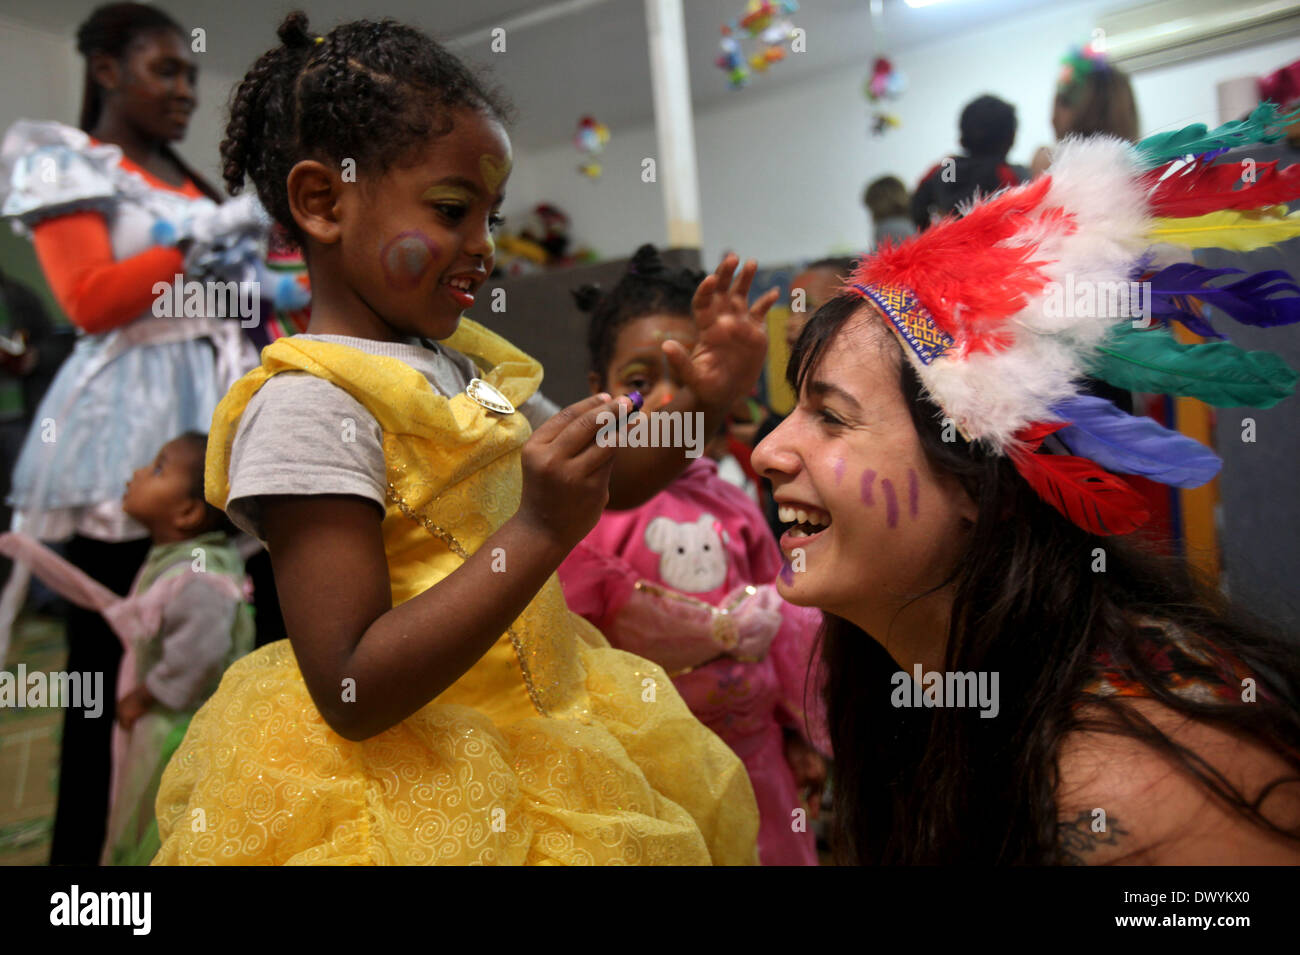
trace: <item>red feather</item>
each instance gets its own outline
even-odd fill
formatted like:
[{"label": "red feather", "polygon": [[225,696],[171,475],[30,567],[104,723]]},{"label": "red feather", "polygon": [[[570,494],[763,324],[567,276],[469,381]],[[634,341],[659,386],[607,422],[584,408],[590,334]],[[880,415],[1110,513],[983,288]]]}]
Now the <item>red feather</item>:
[{"label": "red feather", "polygon": [[[1169,174],[1172,162],[1144,174],[1144,181],[1152,190],[1149,196],[1151,215],[1167,217],[1192,217],[1227,209],[1252,209],[1290,202],[1300,197],[1300,164],[1292,164],[1279,171],[1277,160],[1248,167],[1240,162],[1210,164],[1199,158]],[[1245,178],[1248,172],[1253,176],[1249,181]]]},{"label": "red feather", "polygon": [[1003,244],[1025,228],[1046,221],[1059,230],[1073,230],[1073,221],[1061,210],[1040,208],[1052,181],[1046,175],[1031,183],[1002,193],[974,207],[964,218],[937,223],[920,235],[895,246],[882,247],[877,253],[864,258],[852,275],[848,284],[897,285],[911,290],[932,315],[936,324],[963,347],[975,351],[997,348],[1003,340],[1002,321],[1023,309],[1029,297],[1040,293],[1047,280],[1034,260],[1036,246]]},{"label": "red feather", "polygon": [[1037,450],[1047,436],[1065,427],[1069,422],[1063,420],[1051,422],[1035,422],[1025,426],[1013,436],[1014,441],[1023,446],[1023,451],[1032,452]]},{"label": "red feather", "polygon": [[1010,453],[1013,464],[1038,495],[1054,507],[1071,522],[1092,533],[1100,535],[1127,534],[1146,523],[1150,515],[1145,499],[1122,479],[1104,470],[1085,458],[1063,455],[1027,453],[1013,448]]}]

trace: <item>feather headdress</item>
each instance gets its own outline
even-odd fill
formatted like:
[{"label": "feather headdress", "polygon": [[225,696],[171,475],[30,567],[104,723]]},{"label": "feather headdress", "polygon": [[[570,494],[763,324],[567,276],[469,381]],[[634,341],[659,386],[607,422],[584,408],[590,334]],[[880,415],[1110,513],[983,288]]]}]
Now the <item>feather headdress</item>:
[{"label": "feather headdress", "polygon": [[[901,340],[929,395],[968,438],[1008,457],[1036,492],[1079,526],[1099,534],[1127,533],[1148,520],[1143,498],[1115,473],[1135,474],[1183,488],[1212,480],[1221,463],[1209,449],[1148,419],[1131,416],[1108,402],[1082,394],[1082,379],[1090,375],[1129,389],[1194,396],[1215,405],[1269,407],[1294,392],[1297,374],[1270,352],[1246,352],[1229,343],[1200,313],[1203,303],[1242,323],[1266,327],[1300,322],[1300,287],[1284,272],[1252,274],[1171,262],[1170,251],[1210,247],[1249,250],[1300,235],[1300,213],[1288,214],[1283,203],[1300,198],[1300,167],[1215,162],[1227,148],[1276,140],[1297,114],[1282,117],[1266,102],[1247,118],[1210,131],[1203,124],[1146,138],[1135,145],[1108,136],[1064,140],[1044,177],[975,203],[961,219],[944,220],[914,238],[863,257],[845,287],[874,304]],[[1166,326],[1175,321],[1214,341],[1198,345],[1177,344]]]}]

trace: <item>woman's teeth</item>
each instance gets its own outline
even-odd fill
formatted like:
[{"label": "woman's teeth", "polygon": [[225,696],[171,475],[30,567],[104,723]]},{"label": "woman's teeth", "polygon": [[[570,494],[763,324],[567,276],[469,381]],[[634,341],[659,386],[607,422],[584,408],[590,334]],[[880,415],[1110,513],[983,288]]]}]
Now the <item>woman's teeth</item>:
[{"label": "woman's teeth", "polygon": [[448,280],[446,284],[464,291],[469,291],[472,286],[471,280],[467,278],[457,278]]},{"label": "woman's teeth", "polygon": [[778,515],[781,522],[793,524],[788,533],[793,537],[806,537],[819,532],[818,528],[830,525],[831,521],[829,514],[825,512],[791,506],[781,505],[778,509]]}]

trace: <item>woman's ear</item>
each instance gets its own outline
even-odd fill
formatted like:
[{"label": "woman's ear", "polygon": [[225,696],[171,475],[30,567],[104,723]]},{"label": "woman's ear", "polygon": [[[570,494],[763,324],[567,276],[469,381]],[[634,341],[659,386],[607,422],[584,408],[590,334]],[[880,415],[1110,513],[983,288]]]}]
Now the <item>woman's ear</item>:
[{"label": "woman's ear", "polygon": [[969,522],[973,526],[976,522],[979,512],[979,507],[965,488],[961,486],[958,512],[960,517],[964,520]]},{"label": "woman's ear", "polygon": [[121,80],[121,70],[119,61],[108,53],[95,53],[90,58],[90,73],[94,82],[106,92],[112,92],[116,90]]},{"label": "woman's ear", "polygon": [[288,175],[286,184],[290,211],[295,221],[304,234],[322,244],[331,244],[338,241],[341,232],[340,217],[340,201],[343,183],[336,171],[323,163],[313,160],[304,160],[295,164]]}]

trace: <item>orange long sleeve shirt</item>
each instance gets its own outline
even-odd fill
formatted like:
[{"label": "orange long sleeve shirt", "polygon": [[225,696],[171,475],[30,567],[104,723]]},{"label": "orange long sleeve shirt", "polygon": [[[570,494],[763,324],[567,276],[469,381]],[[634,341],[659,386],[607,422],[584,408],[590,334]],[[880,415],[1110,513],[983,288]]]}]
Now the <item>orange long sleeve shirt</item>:
[{"label": "orange long sleeve shirt", "polygon": [[[57,301],[74,324],[89,333],[102,333],[130,322],[149,308],[154,297],[153,286],[160,281],[169,281],[183,269],[184,255],[175,247],[157,246],[120,261],[114,259],[107,222],[101,212],[83,211],[55,217],[37,224],[32,230],[35,252]],[[123,157],[121,165],[139,174],[154,187],[197,198],[203,194],[191,180],[179,188],[163,182],[130,160]]]}]

